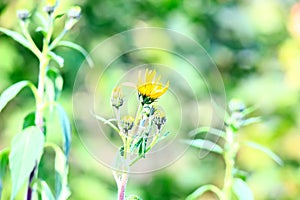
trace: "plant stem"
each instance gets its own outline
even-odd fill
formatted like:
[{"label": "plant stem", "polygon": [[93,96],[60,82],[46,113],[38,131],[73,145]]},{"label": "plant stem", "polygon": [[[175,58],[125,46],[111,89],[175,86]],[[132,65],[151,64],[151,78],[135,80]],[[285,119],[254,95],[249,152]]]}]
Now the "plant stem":
[{"label": "plant stem", "polygon": [[125,173],[122,173],[122,175],[120,183],[118,186],[118,200],[125,200],[125,192],[128,179],[128,175],[127,172],[123,172]]},{"label": "plant stem", "polygon": [[234,136],[235,136],[233,131],[231,128],[227,128],[226,133],[226,142],[227,140],[225,147],[224,158],[226,167],[224,180],[223,193],[223,200],[229,200],[233,199],[231,197],[233,181],[234,177],[233,176],[233,171],[235,164],[235,160],[237,149],[237,145]]}]

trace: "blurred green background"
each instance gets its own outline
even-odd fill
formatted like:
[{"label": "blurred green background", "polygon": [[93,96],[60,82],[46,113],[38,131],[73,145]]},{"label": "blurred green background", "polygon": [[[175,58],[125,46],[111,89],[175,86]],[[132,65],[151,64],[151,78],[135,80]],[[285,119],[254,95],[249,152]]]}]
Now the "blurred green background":
[{"label": "blurred green background", "polygon": [[[240,168],[250,172],[248,182],[254,193],[255,199],[282,199],[291,200],[300,199],[300,62],[300,4],[293,0],[209,0],[205,1],[195,0],[134,0],[130,1],[112,0],[77,0],[73,1],[62,1],[58,13],[68,9],[72,5],[77,4],[82,7],[82,16],[79,22],[66,37],[89,50],[93,49],[98,43],[115,34],[132,28],[153,26],[171,29],[187,35],[202,45],[213,59],[217,65],[224,82],[227,98],[240,98],[248,105],[258,106],[257,115],[263,116],[263,122],[243,128],[240,132],[241,141],[250,139],[269,147],[281,157],[285,164],[280,167],[266,156],[257,151],[242,146],[237,162]],[[224,164],[220,156],[210,154],[200,161],[197,149],[189,149],[185,156],[168,168],[149,174],[131,175],[128,187],[128,193],[136,194],[147,200],[183,199],[202,184],[211,183],[222,186],[224,171]],[[117,190],[110,170],[94,160],[81,144],[74,130],[71,153],[69,181],[72,193],[71,199],[115,199]],[[27,79],[37,82],[37,60],[30,52],[0,32],[0,92],[16,81]],[[8,146],[13,135],[21,130],[23,117],[34,109],[34,102],[28,89],[24,91],[0,113],[0,149]],[[71,101],[73,84],[78,69],[84,59],[79,53],[68,49],[62,48],[57,51],[65,58],[65,67],[61,69],[65,83],[60,101],[69,112],[69,117],[73,117]],[[18,31],[17,9],[33,9],[39,1],[15,0],[0,0],[0,26]],[[63,27],[62,20],[58,20],[55,36]],[[41,174],[46,177],[54,169],[49,164],[52,158],[47,158],[50,171]],[[41,35],[33,32],[35,40],[41,42]],[[202,199],[214,199],[213,195],[208,194]],[[54,116],[50,121],[60,127]],[[49,182],[54,178],[48,177]]]}]

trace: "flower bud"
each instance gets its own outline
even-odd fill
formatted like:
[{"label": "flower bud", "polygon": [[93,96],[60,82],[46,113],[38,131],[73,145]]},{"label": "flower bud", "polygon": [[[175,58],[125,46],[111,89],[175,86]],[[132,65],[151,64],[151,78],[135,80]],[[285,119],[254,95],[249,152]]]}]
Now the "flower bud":
[{"label": "flower bud", "polygon": [[121,120],[120,122],[121,126],[124,130],[126,133],[133,128],[134,122],[134,118],[131,116],[124,116]]},{"label": "flower bud", "polygon": [[157,126],[158,130],[161,130],[162,126],[166,123],[166,117],[164,112],[160,110],[156,110],[154,114],[153,121],[156,126]]},{"label": "flower bud", "polygon": [[69,10],[68,14],[68,18],[69,18],[65,25],[65,29],[68,30],[70,30],[78,21],[81,15],[81,8],[78,6],[74,6]]},{"label": "flower bud", "polygon": [[123,100],[123,93],[120,87],[115,87],[113,90],[111,100],[111,105],[117,109],[122,106],[124,101]]},{"label": "flower bud", "polygon": [[229,110],[232,112],[241,112],[245,110],[245,104],[240,100],[236,99],[232,99],[229,103]]},{"label": "flower bud", "polygon": [[25,21],[29,18],[29,11],[27,10],[19,10],[18,12],[17,10],[17,15],[20,20]]},{"label": "flower bud", "polygon": [[57,1],[55,0],[46,0],[46,4],[44,8],[44,11],[48,13],[50,15],[53,13],[57,5]]}]

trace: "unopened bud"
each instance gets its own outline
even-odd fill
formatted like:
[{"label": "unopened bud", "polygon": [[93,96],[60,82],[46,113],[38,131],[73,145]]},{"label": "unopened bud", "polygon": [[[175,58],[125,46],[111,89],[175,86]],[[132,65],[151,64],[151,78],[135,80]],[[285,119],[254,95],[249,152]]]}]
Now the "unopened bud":
[{"label": "unopened bud", "polygon": [[17,15],[20,20],[25,21],[29,18],[29,11],[27,10],[19,10],[18,12],[17,10]]},{"label": "unopened bud", "polygon": [[123,98],[123,93],[120,87],[115,87],[113,90],[111,100],[111,105],[117,109],[122,106],[124,101]]},{"label": "unopened bud", "polygon": [[46,0],[46,4],[44,8],[44,11],[48,13],[50,15],[53,13],[57,5],[57,1],[55,0]]},{"label": "unopened bud", "polygon": [[166,123],[166,117],[164,112],[160,110],[156,110],[154,114],[153,121],[156,126],[157,126],[158,130],[161,130],[162,126]]},{"label": "unopened bud", "polygon": [[131,116],[124,116],[121,120],[120,122],[122,127],[123,128],[125,132],[127,132],[133,128],[134,122],[134,118]]},{"label": "unopened bud", "polygon": [[229,103],[229,110],[232,112],[241,112],[245,110],[245,104],[240,100],[236,99],[232,99]]},{"label": "unopened bud", "polygon": [[78,6],[74,6],[69,10],[68,14],[68,18],[69,18],[65,25],[65,29],[68,30],[70,30],[74,25],[75,24],[77,23],[81,15],[81,8]]}]

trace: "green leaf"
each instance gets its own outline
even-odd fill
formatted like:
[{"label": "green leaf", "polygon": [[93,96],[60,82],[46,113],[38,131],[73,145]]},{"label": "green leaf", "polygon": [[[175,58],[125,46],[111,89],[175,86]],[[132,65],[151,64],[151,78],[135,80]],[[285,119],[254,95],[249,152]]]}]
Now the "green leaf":
[{"label": "green leaf", "polygon": [[68,183],[67,179],[68,173],[68,168],[67,159],[64,153],[60,148],[60,147],[53,143],[46,143],[46,145],[44,146],[50,147],[54,150],[55,154],[55,190],[56,192],[55,199],[59,200],[63,200],[67,199],[70,195],[70,191],[67,183]]},{"label": "green leaf", "polygon": [[6,148],[6,149],[1,150],[0,153],[0,197],[1,199],[2,191],[2,185],[3,179],[6,173],[7,167],[9,163],[8,156],[9,158],[9,149]]},{"label": "green leaf", "polygon": [[283,165],[283,162],[280,157],[273,152],[269,149],[268,148],[263,146],[259,144],[254,142],[249,141],[244,143],[246,144],[246,145],[250,147],[258,150],[266,154],[267,155],[277,163],[280,165]]},{"label": "green leaf", "polygon": [[144,200],[142,198],[136,195],[130,195],[125,199],[130,200]]},{"label": "green leaf", "polygon": [[46,30],[42,27],[40,26],[38,26],[35,31],[38,32],[43,33],[41,34],[45,37],[47,34]]},{"label": "green leaf", "polygon": [[59,46],[63,46],[71,48],[78,51],[79,52],[83,55],[84,55],[86,59],[88,64],[92,67],[94,66],[94,62],[93,61],[89,55],[89,54],[84,48],[79,45],[72,42],[66,41],[61,41],[56,45]]},{"label": "green leaf", "polygon": [[[35,126],[35,112],[32,112],[30,113],[25,117],[23,121],[23,125],[22,129],[26,129],[26,128],[31,126]],[[46,122],[45,124],[45,118],[43,118],[43,132],[45,136],[47,132]]]},{"label": "green leaf", "polygon": [[40,194],[43,200],[55,200],[55,198],[52,193],[51,190],[48,185],[45,181],[40,179],[36,179],[33,184],[36,184],[37,186],[37,190]]},{"label": "green leaf", "polygon": [[9,165],[11,173],[12,179],[12,192],[11,199],[14,199],[16,195],[29,177],[31,172],[40,158],[43,152],[44,140],[44,136],[40,129],[36,127],[32,126],[25,129],[14,137],[11,146],[11,151],[9,157]]},{"label": "green leaf", "polygon": [[196,129],[195,129],[190,132],[189,135],[191,137],[193,137],[197,135],[198,134],[203,134],[208,133],[224,138],[226,137],[226,133],[224,131],[210,127],[201,127]]},{"label": "green leaf", "polygon": [[30,45],[28,41],[23,36],[17,32],[13,31],[0,27],[0,32],[2,32],[8,36],[9,36],[16,41],[25,47],[29,49],[30,49]]},{"label": "green leaf", "polygon": [[213,151],[211,152],[222,154],[223,152],[223,150],[219,145],[208,140],[200,139],[197,139],[193,140],[185,140],[184,142],[194,147],[206,150],[209,151]]},{"label": "green leaf", "polygon": [[56,104],[56,106],[58,113],[62,129],[63,133],[63,144],[65,156],[68,158],[71,144],[71,127],[70,122],[68,118],[67,114],[63,108],[60,104]]},{"label": "green leaf", "polygon": [[51,52],[48,53],[48,54],[52,60],[53,59],[59,66],[60,67],[62,68],[64,65],[64,59],[60,56],[51,51]]},{"label": "green leaf", "polygon": [[197,189],[185,199],[188,200],[196,200],[205,193],[209,191],[210,191],[216,194],[219,198],[220,199],[222,199],[222,191],[217,187],[213,185],[204,185],[202,186]]},{"label": "green leaf", "polygon": [[31,83],[28,81],[21,81],[12,85],[3,92],[0,97],[0,112],[1,112],[3,108],[7,105],[7,103],[13,99],[24,87],[29,85]]},{"label": "green leaf", "polygon": [[64,16],[66,14],[63,13],[61,14],[56,15],[54,19],[55,19],[55,20],[60,18]]},{"label": "green leaf", "polygon": [[56,101],[60,95],[63,87],[63,79],[58,70],[50,68],[50,69],[47,70],[45,83],[46,93],[47,97],[50,102],[52,101]]},{"label": "green leaf", "polygon": [[35,124],[35,112],[32,112],[30,113],[24,118],[23,125],[22,129],[25,129],[30,126],[34,126]]},{"label": "green leaf", "polygon": [[108,120],[107,120],[104,118],[95,114],[92,115],[98,120],[102,121],[103,123],[108,125],[112,128],[119,133],[120,131],[115,125]]},{"label": "green leaf", "polygon": [[241,179],[235,179],[233,185],[233,191],[236,196],[238,199],[239,200],[254,200],[254,198],[251,190],[247,184]]}]

